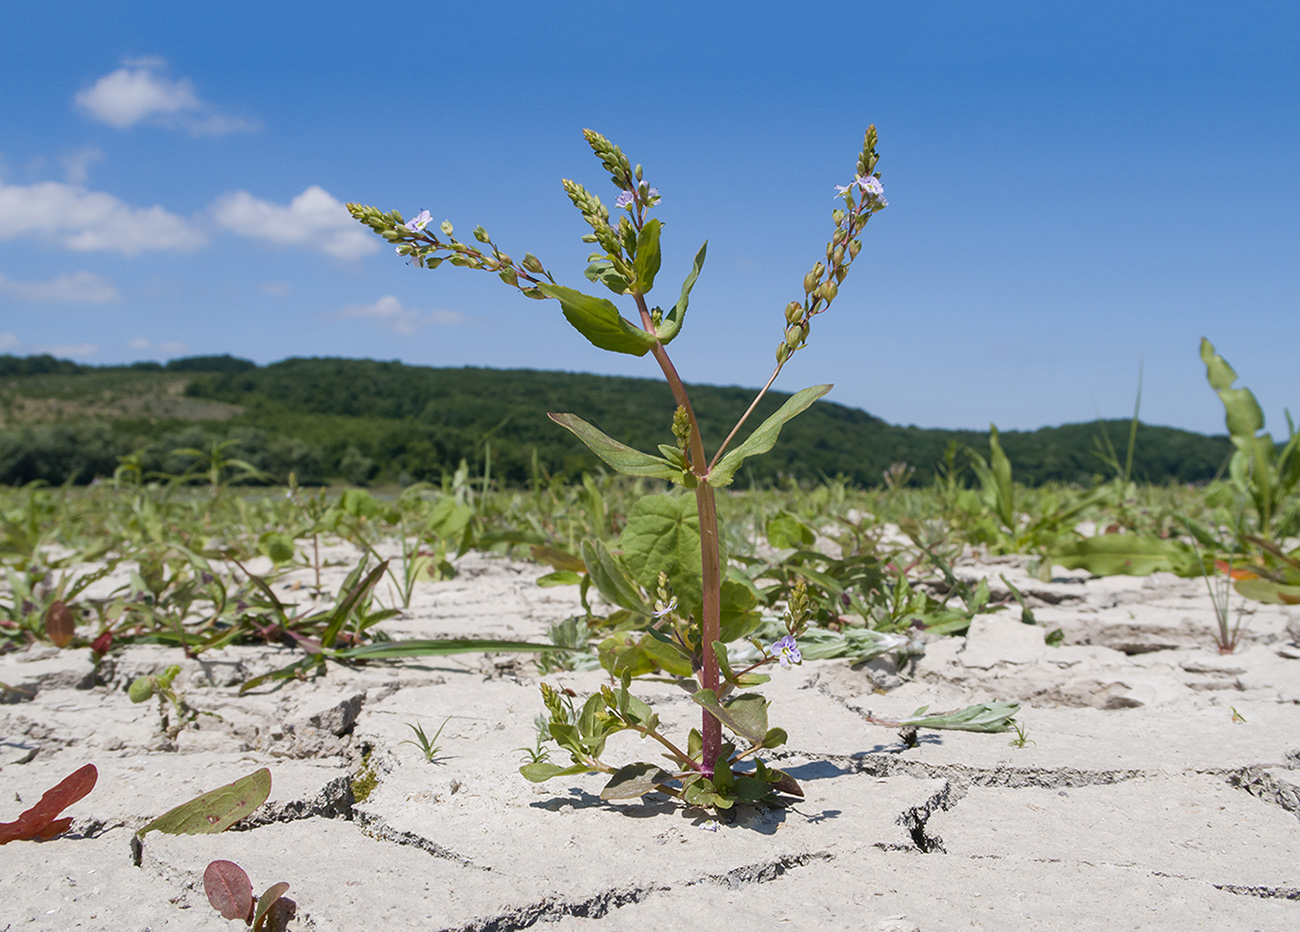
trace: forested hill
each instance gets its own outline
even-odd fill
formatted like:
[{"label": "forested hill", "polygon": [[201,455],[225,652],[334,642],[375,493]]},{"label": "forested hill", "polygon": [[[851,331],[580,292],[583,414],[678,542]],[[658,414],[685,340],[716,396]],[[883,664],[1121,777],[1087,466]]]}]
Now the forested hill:
[{"label": "forested hill", "polygon": [[[601,466],[570,434],[546,418],[547,411],[574,412],[616,438],[648,452],[671,441],[672,395],[662,381],[530,370],[439,369],[368,360],[326,358],[290,359],[263,367],[229,357],[203,357],[127,367],[90,367],[44,357],[0,357],[0,482],[59,481],[75,470],[80,481],[112,472],[118,456],[143,448],[161,470],[167,450],[234,438],[234,454],[281,478],[293,470],[303,482],[327,479],[406,481],[437,478],[464,459],[481,473],[490,454],[492,475],[512,483],[527,483],[536,463],[545,473],[575,475]],[[736,480],[739,486],[843,475],[859,485],[877,485],[890,464],[904,462],[916,467],[915,481],[928,482],[950,443],[988,455],[987,433],[892,426],[864,411],[823,400],[786,425],[775,451],[748,461]],[[1103,428],[1122,457],[1130,423],[1112,421],[1000,434],[1018,480],[1032,484],[1055,480],[1086,484],[1109,470],[1097,452]],[[1200,481],[1214,476],[1231,452],[1228,439],[1142,424],[1138,432],[1133,474],[1145,481]],[[689,389],[706,438],[718,442],[753,398],[753,389],[696,385]],[[750,421],[754,427],[789,396],[773,392]]]}]

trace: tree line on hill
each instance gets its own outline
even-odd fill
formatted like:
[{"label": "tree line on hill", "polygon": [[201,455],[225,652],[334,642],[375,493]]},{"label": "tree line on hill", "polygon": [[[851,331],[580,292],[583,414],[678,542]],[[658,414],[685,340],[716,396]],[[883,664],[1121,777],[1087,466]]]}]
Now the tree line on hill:
[{"label": "tree line on hill", "polygon": [[[667,386],[654,380],[543,371],[424,367],[363,359],[295,358],[264,366],[230,356],[197,357],[116,367],[87,366],[46,356],[0,356],[0,394],[61,397],[64,405],[59,419],[5,425],[0,431],[0,483],[85,481],[112,475],[123,457],[134,455],[145,473],[178,473],[187,462],[170,451],[233,440],[224,455],[241,459],[280,482],[292,471],[303,484],[339,480],[355,483],[436,480],[463,461],[505,483],[521,486],[543,475],[577,476],[604,466],[567,432],[546,418],[547,411],[574,412],[615,438],[645,451],[673,441],[670,428],[674,403]],[[989,455],[985,432],[893,426],[863,411],[823,400],[785,426],[778,446],[766,456],[749,459],[735,481],[739,488],[841,476],[862,487],[881,485],[883,473],[898,462],[913,466],[912,483],[929,484],[949,448]],[[1119,420],[999,433],[1017,480],[1033,486],[1051,481],[1088,485],[1110,471],[1098,451],[1108,442],[1123,456],[1131,424]],[[1228,438],[1142,424],[1137,429],[1133,475],[1138,481],[1188,483],[1208,480],[1220,471],[1232,451]],[[138,393],[149,378],[173,380],[184,377],[186,398],[238,406],[223,420],[76,415],[75,398],[91,399],[117,385]],[[753,399],[753,389],[697,385],[689,387],[706,438],[720,439]],[[773,391],[748,423],[750,430],[790,396]]]}]

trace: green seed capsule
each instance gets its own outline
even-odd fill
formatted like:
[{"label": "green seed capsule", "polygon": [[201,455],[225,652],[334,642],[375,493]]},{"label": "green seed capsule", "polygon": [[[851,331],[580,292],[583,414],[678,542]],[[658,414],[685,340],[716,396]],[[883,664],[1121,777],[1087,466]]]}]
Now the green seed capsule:
[{"label": "green seed capsule", "polygon": [[131,702],[138,704],[147,701],[153,696],[155,689],[155,679],[151,676],[142,676],[135,679],[128,688],[128,696]]},{"label": "green seed capsule", "polygon": [[803,313],[803,306],[800,302],[792,301],[788,305],[784,313],[788,324],[796,324],[802,319]]}]

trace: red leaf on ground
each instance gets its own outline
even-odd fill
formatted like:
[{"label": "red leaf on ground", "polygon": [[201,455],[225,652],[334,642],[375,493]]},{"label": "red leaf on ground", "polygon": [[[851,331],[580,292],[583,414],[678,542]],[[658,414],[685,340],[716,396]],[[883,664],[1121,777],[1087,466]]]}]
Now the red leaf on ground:
[{"label": "red leaf on ground", "polygon": [[70,817],[57,818],[63,810],[88,794],[93,788],[97,780],[97,768],[92,764],[87,764],[44,793],[36,805],[24,811],[15,822],[0,823],[0,845],[16,840],[28,840],[38,838],[46,841],[67,830],[72,821]]},{"label": "red leaf on ground", "polygon": [[204,871],[204,886],[209,903],[226,919],[241,919],[250,925],[253,920],[254,904],[251,881],[245,871],[232,861],[218,860],[210,863]]}]

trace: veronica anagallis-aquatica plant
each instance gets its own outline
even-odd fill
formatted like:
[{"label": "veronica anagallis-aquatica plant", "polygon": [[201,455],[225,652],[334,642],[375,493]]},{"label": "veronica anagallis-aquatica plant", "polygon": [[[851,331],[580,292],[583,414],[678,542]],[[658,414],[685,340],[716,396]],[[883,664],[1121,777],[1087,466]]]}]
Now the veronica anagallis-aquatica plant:
[{"label": "veronica anagallis-aquatica plant", "polygon": [[[602,795],[607,799],[638,797],[657,790],[696,805],[728,808],[738,801],[756,801],[780,792],[803,795],[793,778],[763,764],[756,753],[785,743],[785,731],[767,726],[767,700],[754,693],[732,694],[769,679],[755,671],[765,665],[799,663],[797,639],[808,623],[807,593],[796,589],[786,611],[787,635],[764,649],[760,660],[738,671],[728,660],[723,628],[724,578],[715,494],[730,484],[746,458],[771,451],[784,424],[831,390],[828,384],[799,390],[743,439],[736,441],[759,403],[791,357],[806,346],[815,318],[829,309],[862,248],[860,236],[871,217],[887,205],[876,164],[876,127],[868,127],[851,182],[837,187],[831,240],[784,309],[783,331],[770,377],[730,432],[710,455],[685,386],[669,356],[668,345],[680,335],[693,287],[705,260],[707,243],[699,248],[674,303],[666,310],[647,301],[661,269],[661,220],[651,216],[662,198],[619,148],[591,129],[583,135],[618,190],[612,210],[579,183],[563,179],[563,189],[591,229],[582,238],[595,246],[585,277],[630,303],[630,320],[613,301],[559,284],[534,253],[517,259],[502,251],[481,225],[473,230],[473,244],[457,240],[450,221],[434,227],[428,209],[408,221],[399,212],[348,203],[350,214],[385,239],[412,265],[430,270],[444,264],[490,272],[528,298],[557,301],[566,320],[596,347],[610,352],[653,357],[671,389],[677,406],[671,423],[675,444],[659,444],[657,456],[622,444],[573,414],[550,414],[612,468],[627,475],[663,479],[693,491],[694,507],[687,512],[680,497],[658,496],[628,522],[643,520],[644,553],[664,556],[656,587],[658,598],[651,608],[635,586],[624,588],[624,607],[646,617],[647,633],[660,653],[678,657],[663,666],[694,675],[698,688],[693,698],[702,708],[700,729],[692,729],[684,749],[660,733],[658,715],[630,693],[630,671],[622,670],[618,689],[607,685],[577,708],[566,694],[542,684],[550,738],[570,754],[571,766],[537,760],[520,768],[525,777],[538,782],[567,774],[602,772],[612,776]],[[627,729],[653,739],[665,750],[669,768],[642,761],[617,768],[601,759],[608,736]],[[603,575],[616,593],[627,572],[597,541],[582,550],[590,576]],[[752,758],[754,770],[737,773],[736,764]],[[724,740],[723,725],[735,740]]]}]

